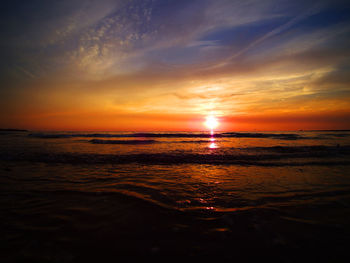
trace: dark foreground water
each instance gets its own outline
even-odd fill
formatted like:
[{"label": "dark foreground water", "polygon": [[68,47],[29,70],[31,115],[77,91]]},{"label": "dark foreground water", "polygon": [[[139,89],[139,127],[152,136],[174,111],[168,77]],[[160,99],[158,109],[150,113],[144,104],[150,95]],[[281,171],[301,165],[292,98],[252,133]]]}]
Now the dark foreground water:
[{"label": "dark foreground water", "polygon": [[267,133],[157,133],[71,133],[9,132],[1,131],[0,139],[0,262],[117,262],[121,260],[183,260],[212,259],[216,262],[254,262],[265,260],[272,262],[348,262],[350,238],[350,131]]}]

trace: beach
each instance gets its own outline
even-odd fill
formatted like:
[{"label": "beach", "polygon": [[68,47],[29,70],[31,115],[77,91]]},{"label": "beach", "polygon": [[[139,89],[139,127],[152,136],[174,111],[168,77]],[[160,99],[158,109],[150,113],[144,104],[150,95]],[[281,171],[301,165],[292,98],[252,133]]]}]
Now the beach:
[{"label": "beach", "polygon": [[107,262],[121,260],[147,259],[156,260],[210,259],[249,262],[265,259],[271,262],[345,262],[347,258],[347,246],[350,240],[350,160],[350,131],[248,132],[217,132],[213,134],[206,132],[149,133],[85,132],[2,131],[0,137],[1,223],[1,262]]}]

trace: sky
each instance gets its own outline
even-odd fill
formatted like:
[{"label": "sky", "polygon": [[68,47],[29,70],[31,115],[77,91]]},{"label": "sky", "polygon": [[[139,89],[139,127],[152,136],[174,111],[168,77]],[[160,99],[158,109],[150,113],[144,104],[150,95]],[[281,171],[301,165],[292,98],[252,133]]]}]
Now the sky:
[{"label": "sky", "polygon": [[2,2],[0,21],[0,128],[23,128],[33,130],[150,131],[197,131],[207,129],[203,124],[207,116],[215,116],[221,125],[216,129],[237,131],[256,130],[262,131],[283,130],[350,129],[350,4],[345,1],[222,0],[52,0],[13,0]]}]

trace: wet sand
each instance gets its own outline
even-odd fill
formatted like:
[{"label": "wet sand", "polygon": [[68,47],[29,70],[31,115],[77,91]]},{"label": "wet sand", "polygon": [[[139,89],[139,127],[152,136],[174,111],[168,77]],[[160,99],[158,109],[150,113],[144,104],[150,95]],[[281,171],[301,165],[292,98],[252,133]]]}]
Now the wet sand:
[{"label": "wet sand", "polygon": [[[201,259],[232,260],[242,262],[266,259],[271,262],[347,262],[348,245],[350,241],[350,225],[345,223],[350,217],[349,209],[344,209],[344,204],[335,203],[331,206],[324,207],[324,211],[329,211],[327,215],[320,213],[319,207],[306,206],[302,207],[287,207],[277,210],[265,208],[255,209],[246,209],[222,213],[208,209],[207,212],[188,211],[184,212],[171,210],[135,198],[117,194],[82,194],[59,191],[50,193],[44,192],[33,193],[29,202],[25,194],[12,197],[12,204],[1,204],[11,210],[2,221],[2,241],[1,252],[2,262],[109,262],[117,260],[136,260]],[[344,225],[333,224],[329,215],[343,216]],[[294,217],[295,213],[301,217]],[[36,213],[32,212],[37,207]]]}]

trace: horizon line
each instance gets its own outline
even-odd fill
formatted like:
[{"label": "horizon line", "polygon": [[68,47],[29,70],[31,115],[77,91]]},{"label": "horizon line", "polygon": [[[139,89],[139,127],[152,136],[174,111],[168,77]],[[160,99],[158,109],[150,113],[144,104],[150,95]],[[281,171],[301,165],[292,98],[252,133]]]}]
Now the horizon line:
[{"label": "horizon line", "polygon": [[[209,133],[212,131],[208,130],[189,131],[183,130],[151,130],[153,131],[147,130],[111,130],[58,130],[43,129],[39,130],[31,129],[9,128],[0,128],[0,132],[4,131],[13,132],[68,132],[128,132],[141,133],[168,132],[172,133],[185,132],[205,132]],[[220,130],[214,131],[214,133],[233,132],[287,132],[316,132],[339,131],[343,131],[345,132],[350,131],[350,129],[301,129],[297,130]]]}]

